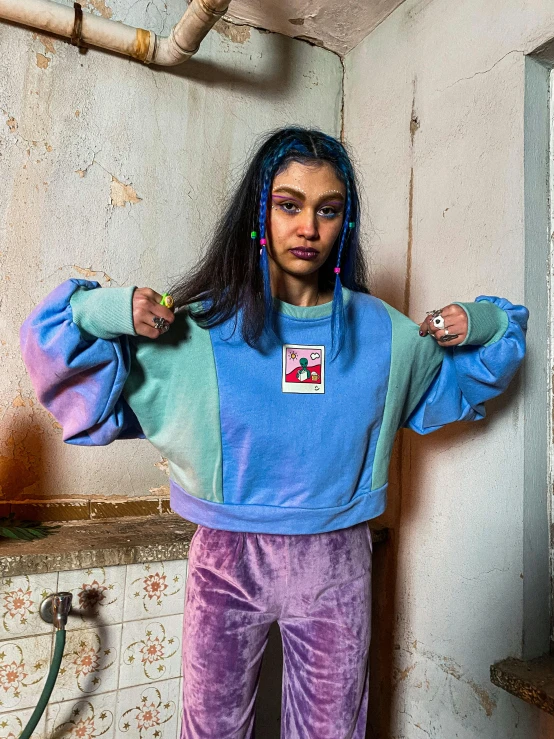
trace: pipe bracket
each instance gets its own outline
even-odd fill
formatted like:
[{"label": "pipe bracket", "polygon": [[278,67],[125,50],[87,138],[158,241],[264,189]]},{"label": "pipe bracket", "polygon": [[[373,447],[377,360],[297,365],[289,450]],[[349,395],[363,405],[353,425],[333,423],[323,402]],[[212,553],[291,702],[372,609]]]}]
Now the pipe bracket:
[{"label": "pipe bracket", "polygon": [[85,48],[82,37],[82,33],[83,15],[82,6],[78,3],[74,1],[74,23],[71,38],[71,44],[81,49]]}]

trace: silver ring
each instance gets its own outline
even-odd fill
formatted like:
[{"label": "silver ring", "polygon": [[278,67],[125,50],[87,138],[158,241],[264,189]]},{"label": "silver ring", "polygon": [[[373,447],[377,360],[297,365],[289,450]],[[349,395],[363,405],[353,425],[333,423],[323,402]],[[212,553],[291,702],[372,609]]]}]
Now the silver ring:
[{"label": "silver ring", "polygon": [[447,336],[449,335],[449,331],[447,327],[445,325],[444,330],[444,335]]},{"label": "silver ring", "polygon": [[156,328],[160,333],[164,333],[168,331],[170,324],[166,320],[161,317],[153,316],[153,322]]}]

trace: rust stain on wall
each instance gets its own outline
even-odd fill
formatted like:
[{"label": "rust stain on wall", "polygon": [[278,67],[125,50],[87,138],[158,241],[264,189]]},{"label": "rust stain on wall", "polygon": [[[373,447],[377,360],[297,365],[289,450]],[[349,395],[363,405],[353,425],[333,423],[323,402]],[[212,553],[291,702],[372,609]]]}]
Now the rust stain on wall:
[{"label": "rust stain on wall", "polygon": [[7,120],[6,123],[11,133],[15,133],[17,130],[18,126],[17,122],[14,117],[10,116]]},{"label": "rust stain on wall", "polygon": [[127,185],[121,182],[112,175],[111,190],[111,204],[116,207],[124,207],[128,203],[135,204],[141,201],[132,185]]},{"label": "rust stain on wall", "polygon": [[251,33],[250,27],[245,25],[234,25],[222,19],[220,19],[213,27],[216,32],[230,41],[234,43],[243,44],[250,39]]},{"label": "rust stain on wall", "polygon": [[477,697],[487,716],[490,717],[496,707],[496,701],[487,691],[472,680],[468,680],[468,684],[472,689]]}]

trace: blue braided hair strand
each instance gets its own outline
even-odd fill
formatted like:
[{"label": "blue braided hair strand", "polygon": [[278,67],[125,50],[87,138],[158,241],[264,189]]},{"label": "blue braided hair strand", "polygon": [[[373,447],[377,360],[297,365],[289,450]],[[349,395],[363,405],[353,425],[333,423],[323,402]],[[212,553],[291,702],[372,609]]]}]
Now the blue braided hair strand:
[{"label": "blue braided hair strand", "polygon": [[346,243],[350,235],[351,228],[350,221],[352,206],[352,202],[349,179],[345,177],[346,194],[346,198],[343,223],[340,238],[337,260],[335,270],[335,282],[331,323],[332,345],[332,360],[338,355],[344,343],[345,333],[345,316],[342,287],[342,282],[340,277],[341,267],[341,258]]},{"label": "blue braided hair strand", "polygon": [[261,253],[260,266],[262,271],[265,309],[265,323],[266,331],[276,339],[274,321],[273,299],[271,288],[269,261],[267,249],[267,210],[271,185],[276,171],[288,153],[293,150],[301,154],[308,154],[307,149],[298,141],[292,137],[283,142],[267,160],[264,164],[263,177],[260,195],[259,222]]}]

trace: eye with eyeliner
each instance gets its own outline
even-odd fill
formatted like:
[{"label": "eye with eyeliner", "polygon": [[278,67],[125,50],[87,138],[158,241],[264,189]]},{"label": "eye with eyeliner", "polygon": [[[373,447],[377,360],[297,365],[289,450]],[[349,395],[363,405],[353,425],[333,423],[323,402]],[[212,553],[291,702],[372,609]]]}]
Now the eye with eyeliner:
[{"label": "eye with eyeliner", "polygon": [[[277,194],[272,195],[275,206],[284,212],[290,215],[294,215],[300,212],[302,204],[288,196],[281,196]],[[318,210],[322,217],[328,219],[332,219],[338,216],[342,213],[342,202],[332,202],[321,206]],[[327,212],[320,212],[327,209]]]}]

